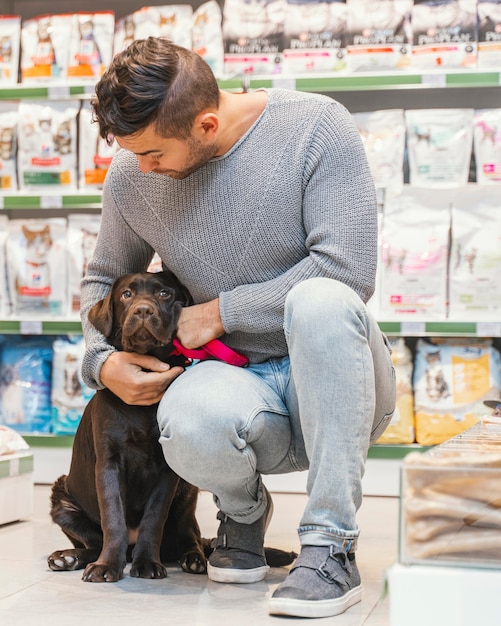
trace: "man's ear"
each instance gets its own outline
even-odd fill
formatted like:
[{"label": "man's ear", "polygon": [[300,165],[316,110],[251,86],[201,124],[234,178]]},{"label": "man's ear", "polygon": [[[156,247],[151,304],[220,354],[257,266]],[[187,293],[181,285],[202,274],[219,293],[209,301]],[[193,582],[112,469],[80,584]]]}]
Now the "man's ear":
[{"label": "man's ear", "polygon": [[199,132],[203,134],[206,138],[213,139],[219,130],[220,122],[219,118],[216,112],[212,111],[204,111],[197,116],[195,120],[195,128]]}]

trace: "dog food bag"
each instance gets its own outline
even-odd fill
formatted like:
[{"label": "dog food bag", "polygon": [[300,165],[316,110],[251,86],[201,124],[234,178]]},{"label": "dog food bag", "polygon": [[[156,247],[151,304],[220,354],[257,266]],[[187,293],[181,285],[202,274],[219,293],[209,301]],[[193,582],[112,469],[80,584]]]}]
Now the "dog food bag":
[{"label": "dog food bag", "polygon": [[474,145],[477,185],[501,184],[501,108],[494,109],[476,110],[474,113]]},{"label": "dog food bag", "polygon": [[82,104],[78,119],[79,135],[79,188],[85,190],[99,190],[103,188],[105,177],[114,155],[120,148],[115,140],[110,147],[104,138],[100,137],[98,125],[92,122],[92,115],[90,103],[85,100]]},{"label": "dog food bag", "polygon": [[19,106],[18,141],[18,153],[17,157],[19,184],[21,190],[39,190],[51,193],[56,190],[65,191],[77,189],[77,116],[80,105],[78,101],[70,101],[38,102],[22,101]]},{"label": "dog food bag", "polygon": [[83,336],[75,337],[61,337],[56,339],[53,344],[53,358],[51,396],[52,410],[52,433],[60,435],[74,435],[80,421],[86,405],[95,392],[84,383],[80,373],[85,347]]},{"label": "dog food bag", "polygon": [[11,193],[18,190],[16,161],[17,141],[18,107],[17,102],[0,102],[0,194],[7,193]]},{"label": "dog food bag", "polygon": [[482,70],[491,68],[498,69],[501,67],[501,0],[477,0],[478,28],[478,44],[477,67]]},{"label": "dog food bag", "polygon": [[72,14],[63,14],[59,15],[43,15],[26,20],[22,23],[21,34],[21,78],[23,83],[63,83],[67,82],[67,71],[69,59],[70,42],[72,34]]},{"label": "dog food bag", "polygon": [[416,441],[423,445],[432,445],[439,444],[473,426],[486,413],[482,400],[500,397],[501,391],[501,363],[500,354],[489,339],[436,339],[429,342],[422,339],[417,340],[413,380],[416,424]]},{"label": "dog food bag", "polygon": [[67,72],[69,82],[88,82],[95,83],[101,76],[113,58],[113,47],[115,20],[114,14],[111,10],[93,13],[77,13],[71,16],[71,36],[69,46],[69,58]]},{"label": "dog food bag", "polygon": [[51,380],[52,358],[52,339],[44,336],[14,336],[7,337],[1,347],[0,358],[0,422],[21,434],[49,433],[51,429]]},{"label": "dog food bag", "polygon": [[224,62],[225,66],[225,74],[230,77],[253,74],[278,74],[282,73],[283,53],[283,40],[287,0],[225,0],[223,8],[223,35],[225,50]]},{"label": "dog food bag", "polygon": [[222,13],[221,8],[216,0],[210,0],[202,4],[194,11],[192,25],[192,49],[203,58],[210,67],[217,78],[223,77],[224,73],[224,47],[222,27]]},{"label": "dog food bag", "polygon": [[450,192],[446,190],[426,190],[405,186],[401,194],[395,195],[387,194],[385,209],[382,240],[381,287],[381,319],[431,320],[445,319],[447,312],[447,278],[448,246],[450,226]]},{"label": "dog food bag", "polygon": [[68,258],[69,266],[68,271],[69,293],[69,316],[79,319],[80,303],[80,283],[87,270],[87,265],[94,251],[97,239],[101,218],[99,214],[70,214],[68,217]]},{"label": "dog food bag", "polygon": [[401,190],[404,182],[403,171],[406,129],[405,124],[404,113],[403,109],[394,109],[352,114],[363,142],[376,187],[392,188],[397,192]]},{"label": "dog food bag", "polygon": [[39,319],[48,316],[61,316],[66,314],[67,276],[66,220],[62,218],[55,218],[35,219],[9,219],[6,251],[8,284],[13,316],[23,315]]},{"label": "dog food bag", "polygon": [[347,0],[348,16],[347,46],[348,60],[348,67],[351,72],[357,72],[397,70],[407,70],[411,63],[411,46],[412,42],[411,15],[413,5],[412,0]]},{"label": "dog food bag", "polygon": [[473,142],[473,129],[474,113],[473,109],[422,109],[424,110],[405,110],[407,132],[409,167],[410,171],[410,185],[418,187],[454,187],[466,185],[468,180]]},{"label": "dog food bag", "polygon": [[413,369],[413,359],[412,354],[403,337],[390,337],[389,341],[392,351],[392,360],[394,365],[396,377],[396,410],[389,425],[376,443],[395,444],[405,444],[414,443],[415,437],[414,402],[412,381]]},{"label": "dog food bag", "polygon": [[6,260],[6,245],[8,230],[8,216],[0,214],[0,316],[4,317],[10,314],[10,304],[7,283]]},{"label": "dog food bag", "polygon": [[496,321],[501,320],[501,291],[500,287],[501,263],[501,187],[484,187],[477,185],[471,185],[466,188],[461,189],[455,194],[452,211],[451,248],[449,274],[449,317],[453,319],[473,321],[479,320]]},{"label": "dog food bag", "polygon": [[18,80],[18,74],[20,50],[21,24],[21,17],[17,15],[0,15],[0,87],[7,85],[16,84]]},{"label": "dog food bag", "polygon": [[345,0],[287,0],[285,23],[284,58],[283,65],[284,73],[291,74],[325,73],[337,73],[346,71],[347,67],[346,39],[347,23],[347,6]]},{"label": "dog food bag", "polygon": [[414,0],[412,15],[413,44],[412,49],[412,69],[454,69],[475,68],[477,60],[477,0]]}]

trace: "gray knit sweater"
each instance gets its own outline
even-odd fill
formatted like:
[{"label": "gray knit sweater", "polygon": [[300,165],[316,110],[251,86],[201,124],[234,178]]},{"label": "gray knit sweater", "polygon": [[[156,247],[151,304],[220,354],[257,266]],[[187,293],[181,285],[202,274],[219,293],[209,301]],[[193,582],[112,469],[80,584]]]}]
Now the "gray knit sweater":
[{"label": "gray knit sweater", "polygon": [[348,285],[366,302],[374,290],[377,250],[377,221],[375,191],[364,149],[357,129],[344,107],[329,97],[279,89],[269,89],[266,109],[243,137],[223,156],[215,158],[184,180],[175,180],[163,175],[140,173],[135,155],[125,150],[117,152],[107,176],[103,196],[102,225],[94,255],[82,284],[82,323],[87,346],[82,372],[85,382],[96,389],[102,387],[98,372],[112,349],[87,320],[86,314],[91,305],[105,296],[115,278],[124,273],[146,270],[155,251],[191,292],[196,304],[219,297],[222,322],[226,333],[222,338],[228,345],[246,354],[253,363],[288,353],[282,326],[285,296],[293,285],[310,277],[323,276],[339,280]]}]

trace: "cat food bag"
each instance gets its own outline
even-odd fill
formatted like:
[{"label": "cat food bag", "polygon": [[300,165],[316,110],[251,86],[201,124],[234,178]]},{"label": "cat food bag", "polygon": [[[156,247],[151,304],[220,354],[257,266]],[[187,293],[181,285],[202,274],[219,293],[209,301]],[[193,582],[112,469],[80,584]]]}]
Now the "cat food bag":
[{"label": "cat food bag", "polygon": [[447,273],[451,196],[447,190],[434,190],[416,189],[406,186],[400,194],[387,196],[386,200],[383,229],[381,259],[381,293],[380,298],[382,319],[417,320],[445,319],[447,314]]},{"label": "cat food bag", "polygon": [[407,131],[408,153],[410,176],[410,185],[418,187],[454,187],[466,185],[468,180],[473,142],[473,125],[474,113],[473,109],[424,109],[405,111],[405,115]]},{"label": "cat food bag", "polygon": [[16,84],[18,80],[18,73],[20,49],[21,25],[21,17],[17,15],[0,15],[0,87],[5,85]]},{"label": "cat food bag", "polygon": [[452,209],[451,248],[449,276],[449,318],[472,321],[481,320],[499,321],[501,317],[501,291],[500,287],[501,263],[501,188],[487,188],[476,185],[471,185],[455,193]]},{"label": "cat food bag", "polygon": [[486,411],[482,400],[501,397],[501,361],[499,352],[488,339],[443,339],[437,338],[430,342],[421,339],[417,340],[413,380],[415,408],[416,432],[416,441],[422,445],[436,445],[460,433],[474,425]]},{"label": "cat food bag", "polygon": [[17,142],[18,108],[18,104],[14,102],[0,102],[0,194],[5,193],[11,193],[18,189],[16,160]]},{"label": "cat food bag", "polygon": [[414,0],[412,15],[413,44],[412,49],[412,67],[418,69],[454,69],[475,68],[477,59],[477,0]]},{"label": "cat food bag", "polygon": [[82,83],[88,82],[95,83],[101,76],[112,60],[115,22],[114,14],[111,10],[93,13],[77,13],[71,16],[71,36],[69,46],[69,57],[67,71],[67,76],[70,81]]},{"label": "cat food bag", "polygon": [[72,14],[63,14],[59,15],[44,15],[23,21],[21,32],[21,77],[23,83],[41,83],[49,81],[53,83],[65,83],[67,79],[67,70],[69,59],[70,42],[72,33]]},{"label": "cat food bag", "polygon": [[86,190],[100,190],[103,188],[105,177],[115,153],[119,150],[119,146],[115,140],[110,146],[105,139],[100,137],[98,124],[92,122],[92,113],[90,103],[85,101],[82,104],[78,120],[79,132],[79,188]]},{"label": "cat food bag", "polygon": [[285,32],[283,60],[283,72],[289,74],[328,73],[344,72],[347,68],[346,38],[347,24],[347,6],[345,0],[287,0],[285,23]]},{"label": "cat food bag", "polygon": [[6,317],[10,312],[10,304],[7,283],[6,260],[6,243],[8,231],[8,216],[0,214],[0,317]]},{"label": "cat food bag", "polygon": [[391,188],[397,191],[401,190],[404,182],[403,173],[406,130],[403,109],[394,109],[352,114],[362,139],[376,187]]},{"label": "cat food bag", "polygon": [[62,218],[54,218],[34,219],[9,219],[6,248],[8,285],[13,314],[33,317],[38,319],[48,316],[61,316],[66,314],[67,276],[66,220]]},{"label": "cat food bag", "polygon": [[230,77],[234,76],[256,74],[278,74],[282,72],[283,52],[283,40],[287,0],[225,0],[223,10],[223,35],[225,50],[224,62],[225,66],[225,74]]},{"label": "cat food bag", "polygon": [[398,70],[407,70],[411,62],[411,53],[412,35],[411,24],[412,0],[347,0],[348,18],[347,42],[348,64],[349,71],[356,72]]},{"label": "cat food bag", "polygon": [[68,217],[68,258],[69,266],[68,271],[69,293],[69,317],[79,318],[80,306],[80,295],[81,291],[80,284],[82,279],[86,273],[88,263],[94,251],[99,230],[101,218],[99,214],[70,214]]},{"label": "cat food bag", "polygon": [[85,349],[85,343],[82,336],[62,337],[56,339],[53,344],[53,357],[51,395],[52,420],[51,429],[53,434],[62,435],[74,435],[81,419],[85,407],[95,392],[84,383],[81,376],[81,367]]},{"label": "cat food bag", "polygon": [[501,0],[477,0],[478,26],[478,50],[477,65],[478,69],[487,69],[492,68],[499,69],[501,66]]},{"label": "cat food bag", "polygon": [[9,336],[2,344],[0,354],[0,422],[19,433],[26,434],[49,433],[51,429],[51,380],[52,358],[52,339],[44,336]]},{"label": "cat food bag", "polygon": [[392,359],[395,371],[396,379],[396,409],[390,423],[384,432],[377,441],[377,443],[394,444],[405,444],[414,443],[415,437],[414,405],[413,386],[412,380],[413,372],[413,359],[412,354],[403,337],[389,337],[388,339],[392,352]]},{"label": "cat food bag", "polygon": [[224,47],[222,27],[222,12],[220,6],[216,0],[210,0],[202,4],[194,11],[192,25],[192,49],[204,59],[208,64],[217,78],[223,77],[224,73]]},{"label": "cat food bag", "polygon": [[69,100],[67,101],[41,102],[22,101],[19,106],[18,139],[18,152],[17,156],[19,185],[22,190],[35,189],[50,192],[57,190],[72,190],[77,188],[77,116],[80,105],[78,101]]},{"label": "cat food bag", "polygon": [[474,145],[476,172],[476,180],[478,185],[501,184],[501,109],[486,109],[484,110],[475,110],[474,115]]}]

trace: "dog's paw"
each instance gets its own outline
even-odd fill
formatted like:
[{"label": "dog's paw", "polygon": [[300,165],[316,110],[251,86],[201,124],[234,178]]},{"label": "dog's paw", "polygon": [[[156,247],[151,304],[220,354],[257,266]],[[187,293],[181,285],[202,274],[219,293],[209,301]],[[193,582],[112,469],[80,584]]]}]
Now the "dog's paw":
[{"label": "dog's paw", "polygon": [[86,563],[81,559],[78,550],[69,549],[71,550],[54,551],[48,558],[48,566],[53,571],[72,571],[82,569]]},{"label": "dog's paw", "polygon": [[189,573],[198,574],[205,574],[207,570],[207,566],[205,557],[202,553],[194,551],[183,554],[179,561],[181,566],[183,570]]},{"label": "dog's paw", "polygon": [[167,577],[167,569],[159,562],[137,560],[133,560],[130,571],[130,576],[135,577],[149,579],[161,579]]},{"label": "dog's paw", "polygon": [[94,562],[87,565],[81,579],[85,582],[116,582],[123,578],[123,572],[124,566],[113,565],[105,563]]}]

